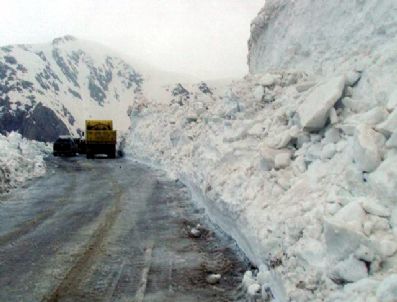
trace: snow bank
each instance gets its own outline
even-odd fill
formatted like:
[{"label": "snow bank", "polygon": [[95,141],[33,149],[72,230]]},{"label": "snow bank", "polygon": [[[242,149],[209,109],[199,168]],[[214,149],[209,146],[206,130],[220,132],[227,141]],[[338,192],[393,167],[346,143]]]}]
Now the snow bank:
[{"label": "snow bank", "polygon": [[127,141],[127,154],[159,166],[185,181],[221,227],[234,237],[259,270],[247,273],[244,280],[248,293],[257,299],[285,301],[396,301],[397,243],[397,151],[396,102],[397,54],[397,1],[316,1],[312,0],[280,1],[269,0],[253,23],[249,59],[251,74],[239,81],[234,81],[224,93],[215,86],[207,85],[211,93],[197,85],[170,87],[161,101],[144,100],[132,109],[130,135]]},{"label": "snow bank", "polygon": [[[314,132],[301,125],[300,113],[313,94],[328,96],[330,79],[301,72],[281,72],[251,75],[240,81],[234,82],[224,95],[202,93],[195,84],[176,97],[170,91],[169,102],[147,102],[136,106],[132,113],[132,127],[126,150],[131,156],[161,166],[174,176],[183,179],[204,204],[211,216],[227,231],[235,237],[252,261],[261,267],[261,274],[269,276],[262,280],[259,274],[254,281],[263,286],[268,286],[273,296],[290,297],[302,301],[331,298],[336,293],[335,300],[352,295],[347,284],[368,280],[374,284],[395,269],[395,230],[391,213],[395,208],[397,170],[395,166],[397,149],[386,147],[386,137],[375,130],[376,126],[362,123],[360,117],[374,111],[353,112],[341,102],[352,87],[345,81],[341,94],[328,111],[320,110],[323,127]],[[316,84],[304,91],[300,87],[309,81]],[[367,289],[359,292],[364,298],[368,293]],[[375,297],[377,286],[373,286],[372,293]],[[262,87],[263,95],[258,94],[258,87]],[[354,288],[354,295],[359,298],[358,290]],[[388,118],[388,112],[378,122]],[[275,78],[271,85],[267,78]],[[310,115],[315,111],[309,105]]]},{"label": "snow bank", "polygon": [[13,132],[6,136],[0,135],[0,193],[6,192],[11,188],[13,188],[29,179],[43,175],[46,171],[44,159],[51,151],[51,146],[46,144],[28,140],[23,138],[20,134]]}]

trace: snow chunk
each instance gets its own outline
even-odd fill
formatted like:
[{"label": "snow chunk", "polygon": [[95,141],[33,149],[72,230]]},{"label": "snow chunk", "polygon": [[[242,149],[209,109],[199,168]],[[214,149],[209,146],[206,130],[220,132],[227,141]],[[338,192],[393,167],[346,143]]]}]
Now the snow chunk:
[{"label": "snow chunk", "polygon": [[194,238],[199,238],[201,235],[201,231],[197,228],[195,227],[191,229],[189,233],[189,235],[193,237]]},{"label": "snow chunk", "polygon": [[379,243],[379,247],[381,254],[385,257],[390,257],[394,255],[396,253],[397,249],[397,245],[395,242],[388,240],[381,240]]},{"label": "snow chunk", "polygon": [[353,155],[354,159],[358,166],[361,171],[372,172],[377,168],[381,161],[381,156],[377,146],[384,145],[385,139],[381,134],[376,132],[368,126],[363,124],[357,127],[356,130],[353,148]]},{"label": "snow chunk", "polygon": [[390,111],[394,110],[397,106],[397,89],[393,91],[389,97],[389,99],[387,105],[387,109]]},{"label": "snow chunk", "polygon": [[260,79],[260,83],[264,86],[266,87],[274,85],[276,81],[279,77],[276,75],[270,74],[266,74]]},{"label": "snow chunk", "polygon": [[386,143],[386,147],[389,148],[397,148],[397,132],[394,132],[391,136]]},{"label": "snow chunk", "polygon": [[351,256],[349,258],[343,261],[339,262],[331,272],[332,279],[342,280],[345,282],[355,282],[368,277],[368,271],[366,266],[364,262],[357,259]]},{"label": "snow chunk", "polygon": [[277,155],[276,154],[275,161],[275,168],[278,169],[283,169],[289,166],[290,162],[290,156],[291,156],[289,152],[284,152]]},{"label": "snow chunk", "polygon": [[302,127],[307,130],[311,131],[315,131],[319,130],[323,128],[329,116],[329,111],[334,105],[342,96],[346,81],[346,79],[344,76],[340,76],[329,80],[329,81],[319,85],[313,89],[304,102],[300,106],[297,111],[300,118],[300,122]]},{"label": "snow chunk", "polygon": [[209,275],[208,275],[206,279],[207,283],[212,285],[216,284],[220,282],[221,276],[220,274],[211,274]]},{"label": "snow chunk", "polygon": [[329,112],[329,116],[331,125],[336,125],[334,124],[338,123],[339,119],[338,118],[337,113],[334,107],[331,107],[330,111]]},{"label": "snow chunk", "polygon": [[389,136],[396,131],[397,127],[397,110],[394,110],[388,117],[385,121],[380,124],[378,124],[375,129],[381,132],[387,136]]},{"label": "snow chunk", "polygon": [[263,86],[258,86],[254,89],[253,94],[254,96],[257,102],[263,101],[262,100],[265,93],[265,90]]},{"label": "snow chunk", "polygon": [[340,225],[344,225],[344,227],[347,227],[358,232],[361,232],[363,223],[365,221],[366,215],[360,203],[356,201],[352,201],[339,210],[334,217],[334,221],[337,221]]},{"label": "snow chunk", "polygon": [[301,83],[296,86],[296,91],[300,93],[301,93],[308,90],[309,89],[316,85],[316,82],[310,81],[305,82]]},{"label": "snow chunk", "polygon": [[346,76],[347,78],[347,85],[350,86],[355,86],[361,78],[361,73],[356,71],[351,71],[353,72],[349,72]]},{"label": "snow chunk", "polygon": [[270,147],[277,149],[285,148],[290,142],[292,138],[292,137],[289,130],[287,130],[275,137],[270,138],[268,141],[269,148]]},{"label": "snow chunk", "polygon": [[251,285],[250,285],[247,290],[248,295],[251,296],[255,296],[260,293],[261,287],[259,284],[255,283]]},{"label": "snow chunk", "polygon": [[330,261],[340,261],[347,258],[352,254],[354,254],[361,245],[365,246],[371,251],[375,251],[375,249],[367,238],[360,232],[352,228],[347,225],[343,225],[342,221],[336,223],[334,220],[328,219],[325,223],[324,228],[324,232],[327,249],[327,253]]},{"label": "snow chunk", "polygon": [[389,114],[387,110],[382,106],[377,106],[364,113],[354,115],[346,120],[345,123],[354,124],[352,125],[366,124],[372,126],[374,126],[382,122],[387,118]]},{"label": "snow chunk", "polygon": [[363,208],[367,213],[381,217],[389,217],[391,214],[389,210],[385,207],[381,205],[377,202],[374,200],[365,198],[360,201],[360,202]]},{"label": "snow chunk", "polygon": [[387,157],[375,171],[369,175],[368,180],[369,184],[371,185],[373,189],[378,195],[380,197],[386,198],[392,201],[395,201],[397,184],[397,154],[395,154]]},{"label": "snow chunk", "polygon": [[252,273],[251,271],[247,271],[247,273],[246,271],[243,277],[242,283],[247,289],[252,285],[256,283],[255,278],[254,278]]},{"label": "snow chunk", "polygon": [[335,144],[331,143],[326,145],[325,145],[322,150],[321,157],[322,160],[328,159],[332,158],[335,154],[336,152],[336,148]]},{"label": "snow chunk", "polygon": [[378,287],[376,292],[376,296],[379,302],[393,302],[397,301],[397,274],[393,274],[385,279]]},{"label": "snow chunk", "polygon": [[328,143],[332,143],[336,144],[340,139],[340,130],[336,128],[329,128],[325,133],[323,143],[328,144]]}]

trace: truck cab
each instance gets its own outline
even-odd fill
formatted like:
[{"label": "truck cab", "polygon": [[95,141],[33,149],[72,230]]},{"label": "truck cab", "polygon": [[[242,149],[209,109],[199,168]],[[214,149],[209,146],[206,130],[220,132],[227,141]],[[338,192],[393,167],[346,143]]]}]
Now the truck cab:
[{"label": "truck cab", "polygon": [[94,158],[95,155],[102,154],[107,155],[108,158],[115,158],[116,154],[117,132],[113,128],[113,122],[110,120],[87,120],[86,123],[85,139],[86,153],[87,158]]}]

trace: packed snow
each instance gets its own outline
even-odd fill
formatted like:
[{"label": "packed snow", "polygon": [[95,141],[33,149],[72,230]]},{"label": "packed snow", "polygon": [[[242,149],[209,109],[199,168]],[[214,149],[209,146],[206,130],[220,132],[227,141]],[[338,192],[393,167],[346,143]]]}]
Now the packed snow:
[{"label": "packed snow", "polygon": [[[243,79],[229,83],[226,87],[208,83],[176,85],[166,89],[161,99],[144,99],[134,105],[131,114],[131,131],[126,144],[126,151],[131,157],[164,168],[174,177],[182,180],[190,187],[195,198],[215,221],[236,240],[259,270],[246,273],[243,282],[249,295],[260,301],[397,301],[397,208],[395,203],[397,196],[397,87],[395,81],[397,77],[397,1],[347,1],[343,2],[306,0],[298,1],[269,1],[253,23],[249,57],[250,73]],[[209,89],[200,89],[204,84]]]},{"label": "packed snow", "polygon": [[6,136],[0,135],[0,194],[6,192],[30,179],[44,175],[46,171],[45,157],[49,155],[52,150],[51,146],[47,144],[28,140],[24,138],[18,133],[12,132]]}]

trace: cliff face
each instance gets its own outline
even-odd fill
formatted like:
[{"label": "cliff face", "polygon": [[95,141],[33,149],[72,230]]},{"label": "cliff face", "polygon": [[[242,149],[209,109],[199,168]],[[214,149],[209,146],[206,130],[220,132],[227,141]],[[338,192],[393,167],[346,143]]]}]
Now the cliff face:
[{"label": "cliff face", "polygon": [[265,6],[252,22],[248,61],[251,73],[258,73],[273,69],[285,68],[306,70],[310,72],[325,74],[352,67],[363,69],[379,61],[391,56],[391,49],[395,50],[397,27],[397,2],[390,0],[366,0],[344,1],[301,0],[297,1],[283,0],[267,0]]},{"label": "cliff face", "polygon": [[[276,241],[282,248],[281,254],[288,255],[275,270],[281,274],[288,297],[295,301],[397,301],[396,246],[396,189],[397,127],[397,2],[392,0],[327,1],[323,0],[268,0],[252,23],[248,60],[250,74],[245,78],[254,82],[254,90],[263,102],[270,94],[273,108],[267,105],[268,114],[261,114],[267,124],[263,141],[270,147],[292,152],[292,166],[297,164],[301,155],[305,172],[296,178],[279,174],[276,182],[283,187],[282,192],[272,205],[263,210],[263,227],[278,225],[263,242]],[[272,144],[271,130],[277,123],[267,123],[281,113],[285,122],[278,125],[279,130],[286,126],[291,132],[285,136],[278,130],[276,144]],[[293,141],[295,127],[304,135],[310,135],[303,144],[299,134]],[[304,231],[297,237],[290,236],[289,232],[300,228]],[[309,201],[314,202],[300,214],[293,209],[304,208]],[[269,194],[262,194],[264,204],[272,199]],[[385,225],[378,230],[371,227],[379,223]],[[260,283],[264,276],[260,273],[255,280]],[[283,209],[270,216],[284,202]],[[372,210],[379,207],[384,209],[383,213]],[[262,249],[270,254],[271,249],[266,247]],[[365,256],[370,249],[371,260]],[[389,250],[391,240],[394,247]],[[294,173],[300,169],[297,165]]]}]

